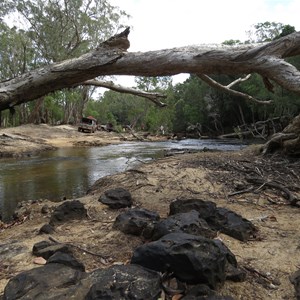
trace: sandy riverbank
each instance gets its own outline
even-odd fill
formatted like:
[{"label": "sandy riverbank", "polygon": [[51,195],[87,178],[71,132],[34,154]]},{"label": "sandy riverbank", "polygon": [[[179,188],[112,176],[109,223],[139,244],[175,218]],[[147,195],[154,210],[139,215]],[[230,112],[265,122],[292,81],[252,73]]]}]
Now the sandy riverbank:
[{"label": "sandy riverbank", "polygon": [[[248,268],[246,281],[241,283],[227,281],[218,294],[230,295],[237,299],[295,299],[294,288],[289,280],[289,275],[299,269],[299,248],[300,234],[298,229],[300,225],[299,209],[289,205],[284,194],[276,189],[266,189],[262,187],[255,192],[242,193],[230,196],[240,186],[245,189],[249,187],[245,179],[247,174],[255,171],[270,179],[275,176],[279,180],[288,176],[291,185],[297,185],[298,165],[285,166],[254,155],[249,149],[244,151],[225,153],[221,152],[178,155],[147,164],[143,164],[136,170],[130,170],[123,173],[103,178],[94,184],[88,195],[79,199],[88,210],[88,219],[81,221],[73,221],[57,227],[52,237],[59,241],[73,243],[94,252],[110,257],[109,264],[118,263],[127,263],[130,259],[134,248],[144,242],[139,237],[129,236],[112,229],[113,221],[120,211],[109,209],[98,201],[99,196],[108,189],[116,187],[123,187],[129,190],[132,195],[135,206],[157,211],[163,219],[167,216],[170,202],[177,198],[199,198],[216,202],[218,206],[226,207],[253,221],[260,233],[254,241],[242,242],[222,234],[218,235],[236,256],[240,266]],[[38,235],[39,228],[49,221],[51,210],[61,203],[44,202],[28,203],[23,205],[19,220],[14,224],[0,224],[0,296],[9,280],[13,275],[38,266],[33,263],[32,246],[39,241],[48,239],[48,235]],[[53,147],[72,146],[80,141],[85,144],[94,143],[121,143],[120,137],[115,134],[100,132],[91,135],[77,132],[76,128],[61,126],[49,129],[47,125],[28,125],[23,127],[0,130],[0,134],[12,135],[22,138],[35,140],[42,145]],[[87,254],[77,249],[74,254],[86,267],[86,271],[107,267],[99,257]],[[9,151],[9,147],[21,155],[17,145],[1,145],[1,151]],[[50,212],[43,214],[40,210],[47,203]],[[296,189],[292,192],[300,199],[300,191]],[[29,154],[31,146],[24,144],[24,148]],[[21,140],[20,148],[26,141]]]}]

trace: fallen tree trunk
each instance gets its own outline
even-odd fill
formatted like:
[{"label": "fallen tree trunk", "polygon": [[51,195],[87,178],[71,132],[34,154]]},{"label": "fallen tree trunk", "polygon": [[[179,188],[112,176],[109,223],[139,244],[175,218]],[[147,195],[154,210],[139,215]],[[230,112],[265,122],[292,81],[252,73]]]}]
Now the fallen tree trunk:
[{"label": "fallen tree trunk", "polygon": [[253,46],[249,45],[234,48],[226,46],[211,47],[207,46],[193,46],[146,52],[126,52],[129,42],[127,38],[129,31],[128,29],[123,32],[100,44],[98,48],[87,53],[75,59],[71,59],[33,70],[13,79],[0,83],[0,111],[38,98],[51,92],[76,85],[99,76],[110,75],[162,76],[173,75],[181,73],[208,74],[239,74],[258,73],[263,77],[274,81],[288,90],[300,93],[300,72],[293,66],[282,59],[300,54],[300,31],[266,44]]}]

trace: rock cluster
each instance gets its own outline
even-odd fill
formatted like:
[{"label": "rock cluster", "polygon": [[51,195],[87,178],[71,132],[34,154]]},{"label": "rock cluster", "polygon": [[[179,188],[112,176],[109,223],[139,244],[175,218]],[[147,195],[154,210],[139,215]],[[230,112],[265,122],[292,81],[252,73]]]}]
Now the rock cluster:
[{"label": "rock cluster", "polygon": [[[139,236],[147,242],[136,248],[128,265],[113,265],[105,269],[98,269],[91,272],[85,272],[85,266],[74,257],[71,246],[47,241],[42,241],[34,245],[32,251],[34,256],[43,257],[46,261],[45,265],[19,274],[9,280],[4,292],[4,299],[84,299],[88,300],[105,299],[159,299],[163,292],[168,295],[180,294],[181,299],[185,300],[198,299],[233,299],[229,296],[218,296],[216,291],[226,280],[243,281],[246,275],[245,271],[239,268],[235,256],[223,242],[216,238],[218,230],[242,241],[246,241],[256,235],[256,229],[251,222],[239,215],[225,208],[217,207],[215,203],[199,199],[177,200],[171,203],[169,215],[166,219],[161,219],[157,213],[141,208],[131,208],[132,200],[130,193],[122,188],[105,192],[98,200],[112,208],[128,207],[115,220],[113,228],[127,234]],[[71,219],[78,219],[86,217],[86,210],[83,204],[78,201],[67,201],[55,209],[51,216],[49,223],[54,229],[56,225]],[[299,287],[299,273],[291,279],[295,287]]]}]

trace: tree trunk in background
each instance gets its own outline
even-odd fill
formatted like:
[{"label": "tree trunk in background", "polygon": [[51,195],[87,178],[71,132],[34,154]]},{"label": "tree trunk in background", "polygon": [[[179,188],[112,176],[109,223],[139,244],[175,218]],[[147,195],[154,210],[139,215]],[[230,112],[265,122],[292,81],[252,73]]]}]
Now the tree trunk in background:
[{"label": "tree trunk in background", "polygon": [[289,156],[300,157],[300,114],[295,117],[292,121],[282,132],[276,133],[272,136],[268,142],[263,145],[262,150],[262,154],[272,154],[276,152],[281,152],[281,153]]}]

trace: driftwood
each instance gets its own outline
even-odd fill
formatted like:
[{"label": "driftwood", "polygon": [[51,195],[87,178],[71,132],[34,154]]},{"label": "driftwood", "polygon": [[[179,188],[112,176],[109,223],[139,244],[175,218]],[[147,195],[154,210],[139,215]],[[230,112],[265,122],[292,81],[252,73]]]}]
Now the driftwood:
[{"label": "driftwood", "polygon": [[[268,119],[263,121],[259,121],[251,124],[245,124],[240,126],[236,128],[236,131],[231,133],[220,135],[219,138],[248,138],[246,137],[259,138],[265,140],[266,140],[268,136],[275,133],[283,130],[282,119],[288,119],[285,117],[276,117],[274,118]],[[277,143],[281,141],[281,137],[279,137],[272,141]],[[288,138],[293,138],[293,136],[288,136]]]}]

